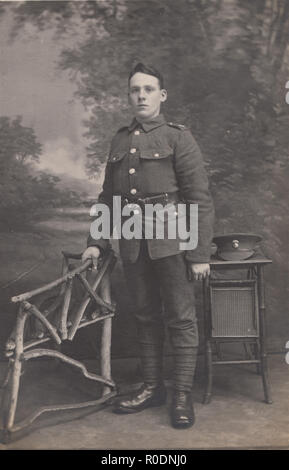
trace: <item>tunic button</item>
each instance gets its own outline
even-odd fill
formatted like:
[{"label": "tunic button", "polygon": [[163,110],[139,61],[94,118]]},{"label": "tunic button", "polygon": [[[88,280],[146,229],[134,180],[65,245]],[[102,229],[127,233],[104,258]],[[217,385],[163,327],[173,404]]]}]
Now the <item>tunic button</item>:
[{"label": "tunic button", "polygon": [[138,130],[137,130],[133,133],[136,135],[140,135],[140,131]]},{"label": "tunic button", "polygon": [[155,157],[159,157],[159,153],[155,153],[154,156]]},{"label": "tunic button", "polygon": [[140,213],[139,209],[135,209],[134,211],[133,209],[133,213],[136,215],[139,215]]},{"label": "tunic button", "polygon": [[135,194],[137,193],[137,190],[134,188],[130,190],[130,193],[134,195]]},{"label": "tunic button", "polygon": [[136,170],[134,169],[136,168],[130,168],[129,170],[129,174],[134,174]]},{"label": "tunic button", "polygon": [[136,152],[136,148],[131,148],[130,151],[131,154],[134,154]]}]

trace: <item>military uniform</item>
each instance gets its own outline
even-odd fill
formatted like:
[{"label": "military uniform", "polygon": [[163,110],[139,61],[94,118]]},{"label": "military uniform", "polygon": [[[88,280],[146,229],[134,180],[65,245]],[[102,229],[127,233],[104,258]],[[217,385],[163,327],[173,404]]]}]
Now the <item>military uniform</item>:
[{"label": "military uniform", "polygon": [[[198,245],[194,250],[180,251],[180,238],[172,239],[120,239],[120,252],[129,289],[134,302],[134,310],[137,323],[145,383],[157,383],[161,382],[162,366],[162,349],[164,333],[164,324],[167,324],[175,358],[174,388],[181,390],[191,391],[194,372],[198,334],[193,287],[188,277],[187,263],[205,263],[209,262],[214,211],[206,174],[200,150],[190,131],[186,127],[167,122],[162,114],[148,122],[140,124],[135,118],[129,126],[120,129],[113,139],[106,168],[103,189],[98,200],[112,208],[112,197],[119,194],[125,203],[140,202],[162,202],[175,205],[179,202],[198,204]],[[104,239],[96,240],[89,236],[87,246],[97,246],[104,250],[110,241]]]}]

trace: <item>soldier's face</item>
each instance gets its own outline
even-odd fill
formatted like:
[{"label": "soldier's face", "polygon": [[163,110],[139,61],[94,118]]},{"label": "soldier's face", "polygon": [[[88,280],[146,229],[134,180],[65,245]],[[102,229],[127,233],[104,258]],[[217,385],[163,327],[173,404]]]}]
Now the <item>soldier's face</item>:
[{"label": "soldier's face", "polygon": [[167,94],[166,90],[160,88],[159,81],[157,77],[143,73],[137,72],[131,77],[129,85],[129,103],[131,104],[135,117],[140,121],[147,121],[157,116],[160,112],[161,103],[167,100]]}]

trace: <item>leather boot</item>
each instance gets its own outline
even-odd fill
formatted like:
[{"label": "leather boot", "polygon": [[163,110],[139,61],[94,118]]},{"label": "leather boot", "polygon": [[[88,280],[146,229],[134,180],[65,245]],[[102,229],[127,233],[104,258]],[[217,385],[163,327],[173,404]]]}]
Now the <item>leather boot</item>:
[{"label": "leather boot", "polygon": [[188,428],[192,426],[195,422],[195,418],[193,406],[192,401],[191,392],[188,392],[175,390],[173,396],[171,407],[171,423],[174,428]]},{"label": "leather boot", "polygon": [[115,405],[113,412],[118,414],[135,413],[139,412],[147,408],[152,407],[160,406],[166,403],[166,390],[164,384],[158,385],[153,385],[143,384],[140,389],[132,393],[126,398],[118,401]]}]

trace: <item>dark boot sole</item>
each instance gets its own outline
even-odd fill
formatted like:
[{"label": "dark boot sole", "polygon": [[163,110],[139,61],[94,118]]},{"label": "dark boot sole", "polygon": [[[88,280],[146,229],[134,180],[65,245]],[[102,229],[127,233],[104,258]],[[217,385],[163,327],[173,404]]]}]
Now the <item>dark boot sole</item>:
[{"label": "dark boot sole", "polygon": [[173,422],[171,423],[173,428],[178,429],[187,429],[193,426],[194,424],[194,422],[186,423],[177,423]]}]

